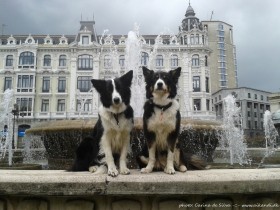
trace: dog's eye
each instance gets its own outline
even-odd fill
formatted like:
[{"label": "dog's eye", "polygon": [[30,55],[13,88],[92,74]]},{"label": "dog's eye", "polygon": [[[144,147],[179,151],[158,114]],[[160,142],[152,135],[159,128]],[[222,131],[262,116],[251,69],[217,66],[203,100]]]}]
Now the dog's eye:
[{"label": "dog's eye", "polygon": [[158,73],[156,76],[155,74],[156,79],[160,78],[159,77]]}]

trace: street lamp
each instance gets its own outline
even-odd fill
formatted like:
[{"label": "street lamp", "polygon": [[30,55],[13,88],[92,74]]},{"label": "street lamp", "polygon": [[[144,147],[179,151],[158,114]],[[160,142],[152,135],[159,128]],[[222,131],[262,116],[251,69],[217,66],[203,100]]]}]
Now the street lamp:
[{"label": "street lamp", "polygon": [[19,115],[19,109],[17,104],[14,104],[14,109],[12,111],[13,117],[14,115],[13,122],[13,126],[12,141],[12,147],[14,150],[15,147],[14,142],[14,138],[15,126],[16,116],[18,119]]}]

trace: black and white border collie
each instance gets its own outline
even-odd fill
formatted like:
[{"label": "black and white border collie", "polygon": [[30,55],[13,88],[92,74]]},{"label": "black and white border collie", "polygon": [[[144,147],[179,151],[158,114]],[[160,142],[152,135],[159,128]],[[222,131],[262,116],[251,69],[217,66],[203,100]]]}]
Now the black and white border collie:
[{"label": "black and white border collie", "polygon": [[[130,88],[133,76],[133,72],[132,70],[118,78],[110,80],[100,80],[92,79],[91,81],[94,87],[100,95],[101,105],[99,109],[99,118],[93,130],[92,136],[84,139],[80,144],[76,151],[76,156],[72,171],[89,171],[97,174],[106,172],[111,176],[116,176],[119,174],[129,174],[130,172],[127,166],[127,155],[130,144],[130,137],[133,126],[133,110],[130,104],[131,92]],[[117,169],[116,165],[119,161],[119,172]]]},{"label": "black and white border collie", "polygon": [[[145,166],[141,170],[142,173],[148,173],[152,172],[154,168],[159,170],[163,169],[166,174],[174,174],[176,169],[182,172],[188,171],[186,165],[192,164],[201,169],[204,164],[195,156],[186,155],[182,153],[178,141],[178,137],[180,130],[181,117],[179,109],[179,104],[176,99],[177,91],[177,84],[181,73],[181,69],[180,67],[174,70],[168,72],[160,71],[155,72],[143,66],[143,73],[146,84],[146,96],[147,100],[144,106],[143,123],[144,135],[146,140],[148,151],[144,149],[142,155],[138,158],[138,162],[140,161],[140,167]],[[186,163],[188,161],[191,163]]]}]

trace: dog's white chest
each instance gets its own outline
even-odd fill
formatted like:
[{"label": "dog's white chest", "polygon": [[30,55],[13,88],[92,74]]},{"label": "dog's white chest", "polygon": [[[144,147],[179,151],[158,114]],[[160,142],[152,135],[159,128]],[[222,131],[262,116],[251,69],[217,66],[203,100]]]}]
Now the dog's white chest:
[{"label": "dog's white chest", "polygon": [[158,108],[154,108],[154,112],[152,116],[148,119],[147,123],[147,127],[149,131],[154,132],[156,135],[156,141],[158,146],[162,149],[164,149],[167,145],[167,138],[170,133],[174,131],[176,127],[176,123],[177,119],[176,118],[179,107],[178,103],[174,99],[174,101],[171,107],[164,111]]}]

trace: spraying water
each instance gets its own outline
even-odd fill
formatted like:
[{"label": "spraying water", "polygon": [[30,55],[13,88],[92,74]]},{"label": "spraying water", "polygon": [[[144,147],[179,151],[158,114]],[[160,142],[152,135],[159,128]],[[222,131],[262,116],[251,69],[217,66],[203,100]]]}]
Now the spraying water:
[{"label": "spraying water", "polygon": [[265,134],[266,150],[265,154],[261,161],[259,165],[259,167],[264,163],[265,159],[275,153],[275,152],[277,148],[277,139],[279,136],[279,135],[274,125],[272,118],[271,112],[268,110],[266,110],[264,116],[264,126]]},{"label": "spraying water", "polygon": [[1,139],[0,146],[0,159],[1,159],[5,158],[7,151],[8,153],[8,163],[10,167],[12,164],[12,158],[13,154],[12,147],[12,138],[13,126],[12,121],[13,117],[12,113],[13,105],[13,94],[14,96],[13,90],[7,89],[4,93],[3,99],[0,105],[0,129],[1,133],[0,138]]},{"label": "spraying water", "polygon": [[141,117],[143,113],[143,106],[145,98],[144,93],[145,91],[144,86],[145,88],[144,80],[141,67],[141,62],[142,43],[139,34],[139,28],[135,23],[134,29],[133,31],[129,31],[126,43],[125,65],[127,70],[133,70],[134,79],[133,80],[131,88],[132,89],[132,93],[131,104],[134,110],[135,116],[137,117]]},{"label": "spraying water", "polygon": [[228,95],[225,99],[224,97],[223,105],[224,109],[223,114],[223,130],[221,138],[219,143],[222,148],[229,152],[230,160],[230,164],[232,165],[235,163],[239,163],[240,165],[244,164],[248,164],[247,151],[247,144],[245,143],[244,134],[242,127],[242,124],[241,111],[240,107],[237,107],[235,98],[231,95]]}]

